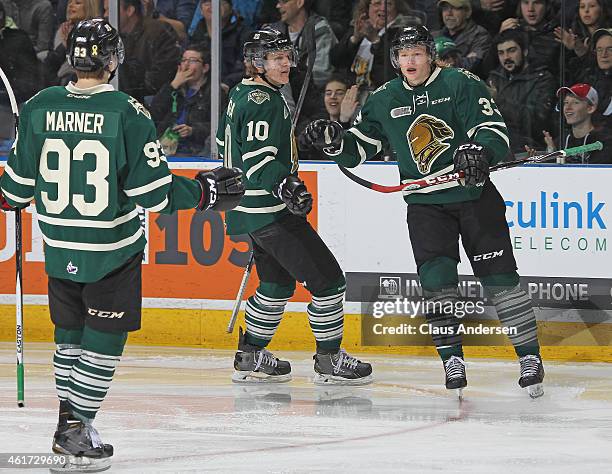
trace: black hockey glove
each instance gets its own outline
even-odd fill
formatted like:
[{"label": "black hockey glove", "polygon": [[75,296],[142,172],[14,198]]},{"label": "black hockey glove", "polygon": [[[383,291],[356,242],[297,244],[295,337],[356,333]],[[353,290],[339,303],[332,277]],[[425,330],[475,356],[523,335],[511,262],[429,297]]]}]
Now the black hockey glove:
[{"label": "black hockey glove", "polygon": [[454,164],[454,168],[453,172],[464,171],[466,176],[463,179],[459,180],[461,185],[466,186],[483,186],[489,175],[489,166],[491,154],[485,146],[475,142],[466,142],[458,147],[455,151],[453,158]]},{"label": "black hockey glove", "polygon": [[0,190],[0,208],[1,210],[6,212],[15,210],[17,208],[12,207],[6,200],[4,196]]},{"label": "black hockey glove", "polygon": [[232,209],[238,205],[244,194],[245,188],[242,179],[242,171],[237,168],[231,168],[219,167],[212,170],[205,170],[198,172],[195,178],[200,184],[202,191],[202,195],[199,203],[196,208],[199,210],[204,210],[211,209],[217,211],[226,211]]},{"label": "black hockey glove", "polygon": [[306,141],[318,150],[323,152],[332,156],[340,152],[344,134],[344,130],[341,124],[337,122],[324,119],[318,119],[308,124],[304,132]]},{"label": "black hockey glove", "polygon": [[284,202],[291,213],[301,216],[305,216],[312,210],[313,200],[312,195],[308,192],[304,183],[295,175],[290,175],[279,184],[273,194]]}]

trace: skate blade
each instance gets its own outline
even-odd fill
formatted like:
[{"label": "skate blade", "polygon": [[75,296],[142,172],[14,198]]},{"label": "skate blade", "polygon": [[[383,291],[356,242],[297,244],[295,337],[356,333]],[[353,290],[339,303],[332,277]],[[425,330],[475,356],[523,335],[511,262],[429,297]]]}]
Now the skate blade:
[{"label": "skate blade", "polygon": [[314,379],[313,381],[315,385],[333,385],[356,386],[365,385],[369,384],[373,382],[373,376],[368,374],[368,376],[355,379],[349,379],[341,377],[330,375],[315,373]]},{"label": "skate blade", "polygon": [[53,473],[76,472],[101,472],[107,470],[111,467],[111,457],[96,459],[79,456],[65,455],[66,461],[63,465],[51,467],[48,469]]},{"label": "skate blade", "polygon": [[536,384],[526,387],[527,391],[530,397],[533,399],[541,397],[544,393],[544,391],[543,384],[539,383],[540,384]]},{"label": "skate blade", "polygon": [[242,384],[274,383],[283,383],[288,382],[292,379],[291,374],[279,375],[274,376],[259,372],[245,371],[234,371],[232,378],[232,382]]}]

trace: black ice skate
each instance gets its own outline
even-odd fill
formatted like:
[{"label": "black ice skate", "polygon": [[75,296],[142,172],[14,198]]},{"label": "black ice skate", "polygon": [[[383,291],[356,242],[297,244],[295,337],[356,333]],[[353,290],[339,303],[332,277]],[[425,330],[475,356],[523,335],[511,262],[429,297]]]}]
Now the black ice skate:
[{"label": "black ice skate", "polygon": [[98,432],[91,424],[74,419],[62,420],[60,414],[60,422],[54,435],[52,450],[58,454],[65,455],[66,461],[64,465],[51,467],[50,472],[99,472],[111,468],[111,460],[114,451],[112,445],[102,443]]},{"label": "black ice skate", "polygon": [[467,381],[465,367],[465,361],[461,358],[456,356],[452,356],[444,362],[444,366],[446,377],[445,385],[448,390],[457,390],[457,394],[460,400],[463,398],[463,388],[467,386]]},{"label": "black ice skate", "polygon": [[291,367],[289,362],[276,358],[272,353],[265,349],[247,344],[245,340],[245,335],[240,327],[239,332],[239,343],[238,350],[235,355],[234,364],[235,371],[232,377],[232,381],[238,383],[260,383],[264,382],[271,383],[287,382],[291,380]]},{"label": "black ice skate", "polygon": [[527,355],[519,358],[520,368],[520,374],[519,385],[523,388],[527,388],[528,393],[531,398],[538,398],[544,394],[543,383],[544,375],[545,375],[541,358],[537,355]]},{"label": "black ice skate", "polygon": [[318,385],[364,385],[372,382],[372,368],[370,364],[362,362],[351,356],[341,348],[337,353],[329,354],[316,354],[312,357],[315,360],[314,367],[315,374],[314,383]]}]

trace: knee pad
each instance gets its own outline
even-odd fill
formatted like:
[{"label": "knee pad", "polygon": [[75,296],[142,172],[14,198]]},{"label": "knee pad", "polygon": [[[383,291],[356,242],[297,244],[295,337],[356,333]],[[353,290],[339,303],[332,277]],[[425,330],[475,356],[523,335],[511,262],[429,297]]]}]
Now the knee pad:
[{"label": "knee pad", "polygon": [[280,285],[276,283],[268,282],[260,282],[256,292],[264,297],[272,299],[282,299],[289,300],[293,296],[296,286],[295,282],[290,285]]},{"label": "knee pad", "polygon": [[480,278],[482,284],[489,295],[493,298],[497,298],[507,291],[512,290],[519,286],[520,280],[519,274],[515,271],[513,272],[500,274],[488,275]]},{"label": "knee pad", "polygon": [[86,326],[84,327],[81,345],[84,352],[85,351],[112,356],[121,356],[126,342],[128,333],[126,332],[120,332],[114,333],[98,331]]},{"label": "knee pad", "polygon": [[442,257],[433,258],[424,263],[419,267],[418,272],[421,285],[424,291],[430,291],[434,292],[446,288],[452,287],[456,288],[458,284],[457,261],[448,257]]}]

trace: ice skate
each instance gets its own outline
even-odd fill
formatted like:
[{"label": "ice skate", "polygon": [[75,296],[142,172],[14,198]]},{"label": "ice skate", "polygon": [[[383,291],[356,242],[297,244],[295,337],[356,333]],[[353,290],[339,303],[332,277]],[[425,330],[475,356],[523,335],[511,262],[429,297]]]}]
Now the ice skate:
[{"label": "ice skate", "polygon": [[452,356],[444,362],[444,366],[446,377],[445,385],[448,390],[456,390],[459,399],[463,400],[463,388],[467,386],[467,381],[465,367],[465,361],[461,358],[456,356]]},{"label": "ice skate", "polygon": [[291,380],[291,367],[289,362],[277,358],[268,350],[247,344],[245,338],[242,328],[239,329],[239,345],[238,350],[235,355],[234,364],[235,371],[232,376],[232,381],[236,383],[274,383],[287,382]]},{"label": "ice skate", "polygon": [[532,398],[539,398],[544,394],[543,383],[544,375],[545,375],[541,358],[537,355],[527,355],[519,358],[520,368],[520,374],[519,385],[523,388],[527,388],[528,395]]},{"label": "ice skate", "polygon": [[371,364],[362,362],[351,356],[341,348],[338,352],[331,354],[315,354],[313,358],[315,362],[314,367],[315,374],[314,383],[318,385],[364,385],[373,382]]},{"label": "ice skate", "polygon": [[98,472],[106,470],[111,467],[111,460],[114,451],[112,445],[102,443],[98,432],[91,424],[76,420],[71,420],[64,423],[59,424],[54,436],[52,448],[53,452],[59,454],[66,456],[66,461],[63,465],[50,468],[50,472]]}]

